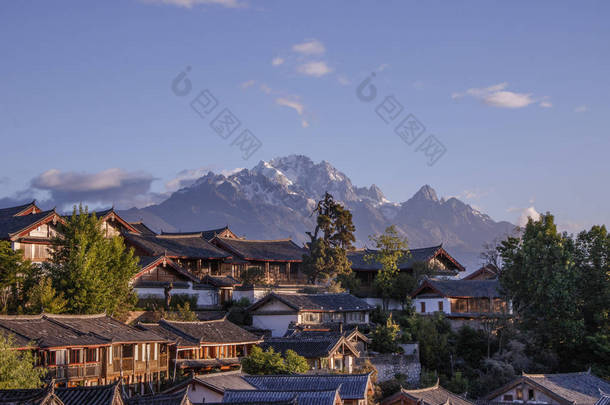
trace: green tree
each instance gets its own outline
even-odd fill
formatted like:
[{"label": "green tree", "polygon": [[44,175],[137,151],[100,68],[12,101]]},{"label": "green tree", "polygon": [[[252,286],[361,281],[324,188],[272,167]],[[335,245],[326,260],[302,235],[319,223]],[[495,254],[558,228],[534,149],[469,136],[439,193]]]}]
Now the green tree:
[{"label": "green tree", "polygon": [[44,312],[54,314],[63,313],[67,305],[67,302],[61,293],[58,294],[53,287],[51,279],[48,277],[42,277],[39,282],[30,291],[28,299],[28,311],[32,313],[40,313]]},{"label": "green tree", "polygon": [[281,354],[275,352],[272,347],[264,351],[258,346],[253,347],[248,356],[242,359],[242,368],[245,373],[257,375],[279,374],[290,373],[305,373],[309,368],[308,364],[305,358],[291,350],[287,350],[283,358]]},{"label": "green tree", "polygon": [[409,258],[408,244],[407,239],[401,237],[393,224],[385,229],[383,234],[369,237],[376,249],[375,253],[369,254],[365,256],[365,261],[381,264],[381,268],[377,273],[375,280],[375,286],[382,299],[383,309],[387,311],[389,304],[389,300],[396,295],[395,284],[399,271],[399,263],[404,261]]},{"label": "green tree", "polygon": [[539,220],[535,221],[530,218],[520,238],[508,237],[498,248],[502,258],[503,266],[500,276],[500,282],[503,290],[512,303],[514,309],[519,315],[517,319],[522,330],[532,332],[540,349],[549,349],[559,353],[572,351],[582,340],[584,333],[583,303],[578,284],[581,280],[578,268],[575,263],[575,245],[573,240],[566,235],[558,232],[552,215],[548,213],[540,216]]},{"label": "green tree", "polygon": [[392,316],[390,315],[385,323],[386,324],[378,324],[372,334],[371,349],[380,353],[395,353],[399,351],[398,343],[400,330],[399,326],[392,320]]},{"label": "green tree", "polygon": [[13,337],[9,335],[0,334],[0,389],[12,389],[37,388],[42,385],[42,380],[45,374],[45,370],[34,366],[34,357],[30,351],[20,351],[16,350]]},{"label": "green tree", "polygon": [[35,271],[30,261],[24,260],[22,250],[13,251],[10,241],[0,241],[0,312],[5,313],[12,310],[14,311],[18,305],[23,302],[26,294],[24,283],[24,279]]},{"label": "green tree", "polygon": [[313,213],[317,215],[315,228],[313,232],[306,232],[310,239],[307,245],[308,253],[303,256],[302,268],[308,279],[309,283],[313,284],[333,278],[339,274],[349,273],[351,269],[351,264],[347,257],[347,251],[353,248],[355,227],[353,224],[351,212],[338,202],[327,191],[323,199],[319,201]]},{"label": "green tree", "polygon": [[59,235],[52,240],[53,248],[51,261],[47,265],[47,269],[52,279],[55,290],[67,299],[66,312],[81,314],[105,312],[114,316],[119,316],[133,308],[137,298],[130,284],[130,280],[138,272],[138,259],[134,256],[133,249],[126,249],[122,237],[105,238],[101,230],[101,225],[95,214],[89,214],[86,208],[80,206],[77,211],[75,206],[72,216],[59,229]]},{"label": "green tree", "polygon": [[254,285],[263,284],[266,280],[266,276],[265,271],[263,268],[256,266],[252,267],[248,267],[241,275],[241,280],[243,285],[247,285],[251,286]]}]

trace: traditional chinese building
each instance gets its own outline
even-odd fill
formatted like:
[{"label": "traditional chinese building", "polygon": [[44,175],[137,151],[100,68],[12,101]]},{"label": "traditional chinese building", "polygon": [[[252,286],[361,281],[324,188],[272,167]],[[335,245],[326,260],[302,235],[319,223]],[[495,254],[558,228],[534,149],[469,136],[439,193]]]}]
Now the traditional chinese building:
[{"label": "traditional chinese building", "polygon": [[610,393],[610,382],[599,378],[588,372],[579,373],[545,374],[524,374],[509,383],[487,395],[485,399],[488,404],[523,404],[560,405],[593,405],[602,398],[602,393]]},{"label": "traditional chinese building", "polygon": [[381,403],[381,405],[449,405],[474,405],[473,403],[445,389],[439,385],[437,380],[437,382],[434,386],[426,388],[409,390],[403,388],[398,392],[385,399]]},{"label": "traditional chinese building", "polygon": [[498,280],[427,280],[412,294],[413,304],[417,313],[426,315],[441,311],[451,322],[454,327],[458,327],[465,323],[476,327],[480,321],[492,318],[498,318],[510,316],[512,312],[510,305],[501,297]]},{"label": "traditional chinese building", "polygon": [[4,389],[0,390],[0,403],[10,405],[80,405],[84,404],[107,405],[125,405],[120,389],[120,385],[116,382],[108,385],[93,386],[63,387],[57,387],[53,384],[47,384],[44,388],[28,389]]},{"label": "traditional chinese building", "polygon": [[494,266],[490,265],[485,265],[461,279],[464,280],[493,280],[498,278],[498,270]]},{"label": "traditional chinese building", "polygon": [[[465,268],[442,247],[442,245],[416,249],[411,249],[407,259],[397,264],[401,272],[412,272],[414,267],[419,264],[427,267],[433,270],[435,275],[444,276],[454,276],[461,272],[465,271]],[[382,268],[381,264],[373,259],[377,251],[372,249],[360,249],[348,253],[347,255],[352,264],[352,270],[361,282],[362,287],[365,292],[372,289],[374,280],[377,273]]]},{"label": "traditional chinese building", "polygon": [[254,327],[271,331],[272,337],[283,336],[292,324],[305,324],[318,325],[326,323],[341,323],[348,325],[368,324],[369,320],[369,314],[374,308],[365,301],[347,293],[329,294],[303,294],[271,293],[250,306],[248,310],[252,316],[252,323]]},{"label": "traditional chinese building", "polygon": [[14,336],[18,350],[29,350],[35,353],[37,365],[48,369],[50,377],[54,379],[58,385],[64,386],[108,384],[120,380],[133,392],[145,392],[159,387],[161,380],[167,378],[169,361],[168,354],[169,341],[155,334],[132,327],[105,315],[45,315],[31,316],[0,316],[0,332]]},{"label": "traditional chinese building", "polygon": [[254,345],[261,343],[262,339],[234,324],[224,318],[207,321],[174,321],[162,320],[155,324],[139,324],[139,328],[153,333],[174,343],[172,347],[172,366],[179,369],[201,373],[239,368],[241,357],[246,356]]}]

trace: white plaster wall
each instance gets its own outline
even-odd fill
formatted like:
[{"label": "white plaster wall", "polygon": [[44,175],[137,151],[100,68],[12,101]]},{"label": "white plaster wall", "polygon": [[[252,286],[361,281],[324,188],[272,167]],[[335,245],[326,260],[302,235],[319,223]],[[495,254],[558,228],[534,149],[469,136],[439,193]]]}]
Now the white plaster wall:
[{"label": "white plaster wall", "polygon": [[[193,289],[191,283],[189,283],[189,288],[183,289],[174,288],[170,293],[172,295],[182,294],[195,295],[197,296],[197,306],[212,306],[218,304],[218,291],[215,289]],[[134,290],[138,295],[140,297],[144,298],[148,296],[152,296],[162,298],[166,297],[165,296],[163,288],[153,288],[149,287],[145,288],[139,287],[135,287]]]},{"label": "white plaster wall", "polygon": [[436,298],[415,298],[412,302],[415,307],[416,313],[421,313],[421,307],[420,303],[425,302],[426,311],[423,313],[430,314],[439,311],[439,302],[443,302],[443,312],[447,314],[451,314],[450,300],[447,298],[440,297]]},{"label": "white plaster wall", "polygon": [[271,330],[272,336],[276,337],[280,337],[284,335],[287,329],[290,322],[297,322],[297,315],[296,313],[292,315],[260,315],[252,314],[252,325],[257,328]]}]

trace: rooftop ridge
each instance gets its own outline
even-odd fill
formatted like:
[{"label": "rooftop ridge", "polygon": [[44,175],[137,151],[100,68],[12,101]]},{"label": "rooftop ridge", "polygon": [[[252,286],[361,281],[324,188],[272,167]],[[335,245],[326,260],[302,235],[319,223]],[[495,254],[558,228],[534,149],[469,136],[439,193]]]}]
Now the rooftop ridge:
[{"label": "rooftop ridge", "polygon": [[25,320],[44,319],[44,313],[40,313],[42,314],[34,315],[22,315],[24,314],[16,315],[6,315],[4,314],[0,315],[0,320]]},{"label": "rooftop ridge", "polygon": [[215,236],[219,239],[225,241],[229,241],[250,242],[258,243],[269,242],[292,242],[292,238],[274,239],[265,240],[257,239],[242,239],[228,238],[217,236]]},{"label": "rooftop ridge", "polygon": [[425,392],[438,389],[444,389],[440,386],[439,382],[439,381],[438,377],[436,383],[432,386],[424,388],[414,389],[406,390],[408,389],[401,388],[401,392],[404,392],[408,394],[413,393]]},{"label": "rooftop ridge", "polygon": [[284,374],[262,375],[245,375],[244,378],[256,378],[258,377],[267,379],[274,378],[284,378],[288,377],[293,378],[309,378],[332,377],[344,378],[357,377],[361,377],[368,376],[372,373],[345,374],[322,373],[324,374]]},{"label": "rooftop ridge", "polygon": [[105,317],[109,317],[113,319],[115,319],[109,316],[104,312],[105,313],[91,314],[57,314],[43,313],[42,315],[45,317],[49,318],[68,319],[72,318],[79,319],[91,319]]},{"label": "rooftop ridge", "polygon": [[156,235],[157,238],[173,239],[190,238],[200,238],[203,236],[202,232],[197,232],[199,233],[188,233],[168,234],[164,233]]}]

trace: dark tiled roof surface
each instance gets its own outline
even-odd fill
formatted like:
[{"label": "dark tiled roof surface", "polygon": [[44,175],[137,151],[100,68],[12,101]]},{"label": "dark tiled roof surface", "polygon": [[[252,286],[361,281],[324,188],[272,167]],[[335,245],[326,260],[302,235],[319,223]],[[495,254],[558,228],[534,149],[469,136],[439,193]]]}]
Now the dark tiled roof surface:
[{"label": "dark tiled roof surface", "polygon": [[577,405],[584,404],[589,405],[593,405],[601,396],[600,390],[606,393],[610,393],[610,382],[601,379],[587,372],[581,373],[569,373],[555,374],[533,375],[524,374],[525,379],[529,379],[569,401],[573,402]]},{"label": "dark tiled roof surface", "polygon": [[320,374],[318,375],[249,375],[243,377],[248,383],[260,390],[285,390],[289,389],[294,390],[332,390],[340,387],[340,395],[342,399],[365,399],[367,395],[367,391],[369,380],[369,374]]},{"label": "dark tiled roof surface", "polygon": [[13,216],[17,214],[34,205],[36,201],[32,201],[32,202],[17,206],[12,207],[8,207],[0,209],[0,218],[10,216],[8,217]]},{"label": "dark tiled roof surface", "polygon": [[237,285],[241,283],[240,281],[230,276],[214,276],[206,275],[202,280],[203,283],[207,283],[212,285],[216,287],[231,287]]},{"label": "dark tiled roof surface", "polygon": [[55,393],[65,405],[79,405],[83,404],[94,405],[112,405],[116,397],[120,398],[120,394],[117,383],[109,385],[101,386],[75,387],[65,388],[55,388]]},{"label": "dark tiled roof surface", "polygon": [[197,235],[209,241],[224,231],[229,229],[227,225],[225,227],[207,230],[200,231],[184,232],[162,232],[161,235],[175,235],[173,236],[182,235]]},{"label": "dark tiled roof surface", "polygon": [[365,301],[350,294],[346,293],[314,294],[300,294],[278,293],[271,293],[257,302],[250,307],[252,309],[258,308],[263,303],[275,298],[296,310],[311,311],[354,311],[370,310],[375,309]]},{"label": "dark tiled roof surface", "polygon": [[102,337],[108,341],[115,342],[138,342],[142,341],[157,342],[161,342],[165,340],[157,336],[156,334],[133,327],[105,315],[44,315],[50,320],[78,331]]},{"label": "dark tiled roof surface", "polygon": [[43,401],[53,393],[53,388],[49,384],[47,387],[35,389],[0,389],[0,404],[14,404],[37,405],[45,405],[49,402]]},{"label": "dark tiled roof surface", "polygon": [[328,336],[322,337],[318,337],[300,338],[296,337],[286,338],[273,338],[267,339],[259,345],[265,350],[271,347],[275,351],[283,354],[288,350],[292,350],[303,357],[310,358],[314,358],[327,357],[332,349],[337,345],[342,338],[340,335],[333,337]]},{"label": "dark tiled roof surface", "polygon": [[174,393],[169,393],[148,395],[131,397],[131,398],[125,400],[125,405],[185,405],[191,403],[188,398],[187,393],[187,389]]},{"label": "dark tiled roof surface", "polygon": [[139,232],[143,235],[153,236],[157,234],[143,223],[141,222],[130,222],[129,224]]},{"label": "dark tiled roof surface", "polygon": [[425,291],[427,285],[440,292],[443,296],[450,297],[500,297],[498,280],[428,280],[415,292],[414,297],[421,291]]},{"label": "dark tiled roof surface", "polygon": [[0,316],[0,330],[10,333],[16,336],[19,345],[26,341],[30,341],[40,348],[59,347],[77,345],[87,346],[88,345],[103,345],[108,343],[107,340],[101,337],[91,335],[86,332],[77,331],[61,326],[41,315],[36,316]]},{"label": "dark tiled roof surface", "polygon": [[443,405],[448,403],[452,405],[472,405],[473,403],[437,385],[433,386],[433,387],[415,390],[408,390],[402,389],[400,394],[422,402],[426,405]]},{"label": "dark tiled roof surface", "polygon": [[300,247],[290,240],[249,240],[217,237],[216,240],[223,246],[227,248],[243,259],[264,261],[268,260],[273,261],[302,261],[302,257],[306,250]]},{"label": "dark tiled roof surface", "polygon": [[137,327],[147,331],[151,332],[164,339],[166,339],[178,345],[178,347],[199,347],[200,345],[198,340],[190,338],[171,329],[166,328],[156,323],[153,324],[149,323],[139,323]]},{"label": "dark tiled roof surface", "polygon": [[610,405],[610,393],[606,394],[602,394],[602,395],[599,400],[594,404],[597,405]]},{"label": "dark tiled roof surface", "polygon": [[[379,262],[366,260],[368,255],[374,255],[377,251],[373,249],[363,249],[350,252],[347,253],[348,258],[352,263],[352,269],[363,270],[381,270],[381,265]],[[442,247],[442,245],[415,249],[410,249],[410,257],[406,260],[398,264],[400,269],[411,269],[416,262],[425,262],[434,256]]]},{"label": "dark tiled roof surface", "polygon": [[127,242],[135,245],[146,251],[153,256],[166,255],[172,257],[194,258],[207,259],[220,259],[230,257],[230,254],[222,250],[211,244],[203,238],[195,236],[179,237],[167,236],[137,235],[133,233],[126,233],[123,235]]},{"label": "dark tiled roof surface", "polygon": [[43,211],[36,214],[32,214],[20,216],[0,216],[0,239],[7,239],[11,236],[9,235],[19,231],[20,231],[49,216],[56,212],[53,210],[49,210],[47,211]]},{"label": "dark tiled roof surface", "polygon": [[159,324],[163,327],[191,341],[198,341],[202,343],[235,343],[256,342],[261,339],[253,334],[225,319],[220,320],[188,322],[160,320]]},{"label": "dark tiled roof surface", "polygon": [[223,399],[223,403],[249,403],[272,402],[287,401],[294,400],[295,396],[299,405],[333,405],[337,394],[336,389],[332,390],[316,391],[275,391],[241,390],[226,390]]},{"label": "dark tiled roof surface", "polygon": [[194,377],[197,381],[203,384],[214,388],[219,391],[223,392],[228,389],[239,390],[252,390],[256,388],[243,379],[244,373],[234,373],[230,372],[228,373],[221,373],[217,375],[213,374],[207,374]]}]

